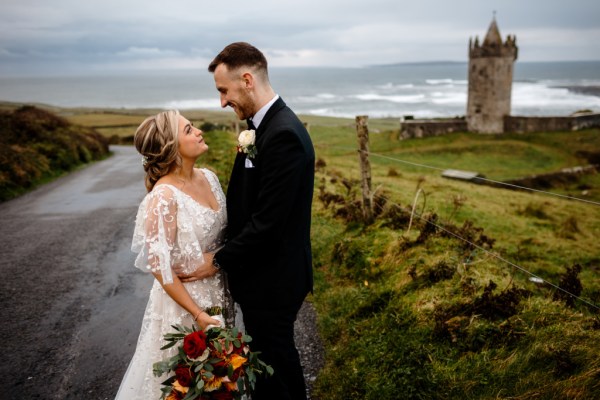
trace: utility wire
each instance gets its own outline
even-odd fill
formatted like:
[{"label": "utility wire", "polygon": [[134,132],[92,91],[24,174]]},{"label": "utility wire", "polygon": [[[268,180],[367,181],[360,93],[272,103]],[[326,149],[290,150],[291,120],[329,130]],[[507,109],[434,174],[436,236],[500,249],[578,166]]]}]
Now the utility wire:
[{"label": "utility wire", "polygon": [[[475,177],[472,179],[475,179],[513,188],[540,193],[565,199],[577,201],[597,206],[600,206],[600,202],[580,198],[536,189],[494,180],[482,177]],[[372,152],[368,152],[369,155],[414,166],[445,172],[446,169],[413,162],[392,157]],[[357,152],[362,151],[355,148],[340,146],[317,145],[314,147],[325,147],[335,149]]]},{"label": "utility wire", "polygon": [[[463,241],[476,248],[524,273],[536,279],[537,282],[546,284],[560,291],[599,311],[600,307],[590,302],[531,272],[523,267],[508,260],[496,253],[494,253],[445,228],[426,219],[421,215],[414,212],[414,205],[411,215],[415,215],[421,220],[434,226],[438,229],[458,239]],[[528,190],[566,198],[572,200],[577,200],[596,205],[600,205],[600,203],[568,196],[558,194],[505,183],[497,181],[490,180],[483,178],[485,180],[499,184],[516,187],[524,190]],[[441,171],[445,170],[440,168],[412,162],[374,153],[369,152],[369,154],[375,156],[403,163]],[[335,149],[346,150],[354,152],[361,152],[354,148],[338,146],[317,145],[314,147],[326,147]],[[374,194],[373,197],[377,197],[385,200],[401,208],[401,205],[390,200],[384,196]]]},{"label": "utility wire", "polygon": [[[550,282],[520,266],[504,258],[498,254],[490,251],[481,246],[476,244],[461,236],[443,227],[428,220],[418,213],[414,213],[418,218],[453,236],[458,239],[463,241],[476,248],[503,262],[504,262],[528,275],[535,278],[539,282],[544,283],[558,290],[563,292],[572,297],[599,311],[600,311],[600,307],[564,289],[557,285]],[[383,196],[377,195],[373,197],[378,197],[402,208],[399,204],[394,202]]]},{"label": "utility wire", "polygon": [[[537,189],[531,188],[494,180],[482,177],[474,177],[473,179],[480,180],[496,184],[524,190],[536,192],[563,198],[571,200],[574,200],[599,206],[600,206],[600,202],[569,196]],[[383,155],[369,152],[369,155],[373,156],[387,159],[412,165],[436,170],[441,171],[445,171],[445,169],[430,166],[411,162]]]}]

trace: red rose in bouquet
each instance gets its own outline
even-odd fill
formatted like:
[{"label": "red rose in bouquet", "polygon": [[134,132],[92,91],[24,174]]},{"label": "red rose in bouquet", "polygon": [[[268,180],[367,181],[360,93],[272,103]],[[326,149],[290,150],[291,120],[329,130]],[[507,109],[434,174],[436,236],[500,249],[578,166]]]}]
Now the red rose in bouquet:
[{"label": "red rose in bouquet", "polygon": [[221,360],[214,364],[213,365],[213,369],[214,367],[213,373],[214,375],[222,377],[227,375],[228,373],[228,365],[227,360]]},{"label": "red rose in bouquet", "polygon": [[193,382],[193,378],[191,370],[189,366],[185,365],[179,365],[175,370],[175,375],[177,380],[181,386],[185,387],[189,387]]},{"label": "red rose in bouquet", "polygon": [[214,400],[233,400],[234,398],[233,392],[225,391],[223,392],[219,392],[212,394],[211,399]]},{"label": "red rose in bouquet", "polygon": [[169,343],[161,349],[170,348],[181,342],[177,355],[166,360],[154,364],[154,376],[160,376],[166,373],[174,374],[162,383],[163,399],[172,400],[180,400],[184,397],[190,400],[239,400],[250,393],[254,388],[258,374],[268,376],[273,375],[273,369],[258,358],[258,354],[251,351],[248,344],[253,338],[240,332],[235,328],[231,329],[216,327],[200,332],[195,326],[189,327],[175,325],[176,332],[165,334],[164,339]]},{"label": "red rose in bouquet", "polygon": [[184,337],[183,349],[185,353],[188,357],[193,359],[201,356],[205,350],[207,346],[206,341],[206,335],[204,331],[196,331]]}]

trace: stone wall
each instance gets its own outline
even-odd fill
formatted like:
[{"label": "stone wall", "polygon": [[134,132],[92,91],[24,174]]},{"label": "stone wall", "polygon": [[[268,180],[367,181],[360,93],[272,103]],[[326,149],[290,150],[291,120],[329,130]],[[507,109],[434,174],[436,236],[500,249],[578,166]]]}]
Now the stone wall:
[{"label": "stone wall", "polygon": [[[595,128],[600,128],[600,113],[571,116],[530,117],[520,116],[504,116],[504,133],[522,133],[541,132],[564,131],[577,130]],[[401,122],[400,127],[400,140],[412,138],[419,138],[437,136],[455,132],[467,132],[468,130],[466,119],[457,117],[450,119],[434,119],[406,120]]]},{"label": "stone wall", "polygon": [[574,118],[572,130],[577,130],[593,128],[600,128],[600,113],[595,113],[593,114],[587,114],[577,115],[572,118]]},{"label": "stone wall", "polygon": [[434,120],[430,119],[422,120],[406,120],[401,122],[400,133],[400,139],[419,138],[437,136],[455,132],[467,132],[467,122],[462,118],[454,118],[452,119],[444,119]]},{"label": "stone wall", "polygon": [[520,133],[541,132],[562,131],[577,130],[600,127],[600,114],[587,114],[571,116],[558,117],[560,116],[541,117],[507,116],[504,119],[504,131],[507,133]]},{"label": "stone wall", "polygon": [[567,131],[571,130],[573,117],[568,116],[562,117],[536,117],[514,116],[505,116],[504,121],[505,133],[524,133],[535,132],[558,131]]}]

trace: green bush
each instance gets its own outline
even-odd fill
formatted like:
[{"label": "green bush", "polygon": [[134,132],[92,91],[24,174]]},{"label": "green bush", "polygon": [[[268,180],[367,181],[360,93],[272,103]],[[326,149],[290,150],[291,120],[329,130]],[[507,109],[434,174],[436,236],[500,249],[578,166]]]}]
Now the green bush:
[{"label": "green bush", "polygon": [[14,197],[26,190],[45,180],[71,170],[79,165],[103,158],[108,154],[108,141],[92,129],[72,125],[64,119],[44,110],[31,106],[24,106],[11,112],[0,112],[0,202]]}]

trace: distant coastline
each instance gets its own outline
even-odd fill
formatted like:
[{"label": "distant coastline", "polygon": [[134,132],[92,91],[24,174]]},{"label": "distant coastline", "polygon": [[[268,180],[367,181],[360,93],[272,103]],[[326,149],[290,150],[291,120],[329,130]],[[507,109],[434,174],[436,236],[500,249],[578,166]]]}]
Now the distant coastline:
[{"label": "distant coastline", "polygon": [[465,61],[455,61],[442,60],[438,61],[425,61],[407,62],[403,62],[386,64],[371,65],[367,67],[376,68],[402,67],[427,66],[436,66],[459,65],[465,65],[468,63]]},{"label": "distant coastline", "polygon": [[[271,81],[285,101],[299,114],[349,118],[359,115],[381,118],[399,118],[405,115],[412,115],[416,118],[441,118],[464,114],[467,102],[467,62],[441,60],[428,62],[410,62],[361,68],[273,68],[270,74]],[[39,103],[62,107],[145,109],[221,110],[212,75],[204,71],[186,70],[145,73],[101,74],[95,76],[25,77],[20,78],[0,76],[0,100],[22,103]],[[600,111],[600,62],[519,62],[515,64],[511,108],[514,115],[544,116],[567,115],[585,109]]]},{"label": "distant coastline", "polygon": [[559,88],[563,88],[568,90],[571,92],[580,94],[591,95],[595,96],[600,97],[600,86],[593,85],[587,86],[583,85],[579,85],[577,86],[555,86],[553,87]]},{"label": "distant coastline", "polygon": [[[433,66],[456,65],[467,65],[469,61],[436,60],[431,61],[420,61],[400,62],[385,64],[380,64],[368,65],[367,67],[379,68],[380,67],[391,67],[414,66]],[[572,60],[570,61],[517,61],[516,66],[521,65],[525,66],[536,65],[561,65],[577,64],[581,65],[590,64],[594,65],[600,63],[600,60]]]}]

